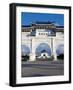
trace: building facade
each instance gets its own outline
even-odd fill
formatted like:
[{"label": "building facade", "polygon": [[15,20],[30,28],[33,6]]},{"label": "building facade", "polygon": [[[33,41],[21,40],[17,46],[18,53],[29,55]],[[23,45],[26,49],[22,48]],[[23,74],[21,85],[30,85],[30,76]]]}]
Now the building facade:
[{"label": "building facade", "polygon": [[36,23],[31,23],[31,25],[23,26],[22,25],[22,30],[21,35],[22,33],[21,38],[21,46],[22,44],[21,49],[21,51],[23,56],[28,55],[29,57],[29,61],[33,61],[38,60],[35,58],[48,58],[53,56],[53,60],[57,60],[57,56],[60,54],[64,54],[64,26],[62,26],[58,25],[58,26],[51,22],[34,22]]}]

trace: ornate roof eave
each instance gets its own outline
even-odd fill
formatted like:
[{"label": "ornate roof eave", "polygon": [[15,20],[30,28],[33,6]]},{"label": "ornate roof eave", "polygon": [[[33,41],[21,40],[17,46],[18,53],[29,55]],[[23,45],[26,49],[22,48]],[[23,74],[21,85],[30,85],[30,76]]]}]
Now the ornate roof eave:
[{"label": "ornate roof eave", "polygon": [[64,29],[62,27],[61,29],[57,28],[56,31],[57,32],[64,32]]}]

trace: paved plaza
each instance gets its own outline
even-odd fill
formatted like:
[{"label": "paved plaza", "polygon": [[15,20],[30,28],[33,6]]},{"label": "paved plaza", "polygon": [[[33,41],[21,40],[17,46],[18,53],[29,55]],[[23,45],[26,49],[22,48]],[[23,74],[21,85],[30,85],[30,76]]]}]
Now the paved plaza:
[{"label": "paved plaza", "polygon": [[21,73],[22,77],[34,77],[38,76],[36,77],[41,76],[51,76],[64,75],[64,61],[62,60],[59,60],[55,61],[26,61],[28,62],[22,61],[21,69]]}]

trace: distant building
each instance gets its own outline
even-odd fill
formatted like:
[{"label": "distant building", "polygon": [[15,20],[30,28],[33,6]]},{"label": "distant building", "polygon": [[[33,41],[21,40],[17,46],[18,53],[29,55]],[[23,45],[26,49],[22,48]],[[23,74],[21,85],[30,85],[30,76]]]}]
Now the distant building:
[{"label": "distant building", "polygon": [[[54,56],[54,60],[57,60],[57,48],[62,45],[63,47],[61,50],[61,54],[62,52],[64,55],[64,26],[59,26],[61,25],[56,26],[53,22],[38,22],[34,23],[31,23],[31,25],[23,26],[22,25],[22,30],[21,34],[22,32],[21,44],[23,48],[22,49],[22,54],[25,55],[29,55],[30,58],[29,61],[33,61],[36,60],[36,56],[39,57],[37,56],[42,55],[44,57],[45,54],[47,56],[48,57],[53,55]],[[43,55],[42,52],[43,51],[47,52],[44,54]],[[39,48],[37,51],[37,47],[38,49],[39,47],[43,49],[39,50]],[[50,52],[51,54],[48,53]],[[27,50],[26,48],[27,46]],[[47,48],[44,48],[45,47]]]}]

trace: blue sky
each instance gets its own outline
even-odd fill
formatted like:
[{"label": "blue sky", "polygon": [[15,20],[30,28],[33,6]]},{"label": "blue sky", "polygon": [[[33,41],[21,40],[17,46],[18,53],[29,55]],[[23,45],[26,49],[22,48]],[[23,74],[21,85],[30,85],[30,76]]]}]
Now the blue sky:
[{"label": "blue sky", "polygon": [[34,13],[26,12],[22,12],[21,15],[21,25],[30,25],[33,21],[33,23],[37,21],[40,21],[43,22],[45,21],[48,22],[46,21],[55,22],[55,24],[62,25],[64,25],[64,14],[56,14],[42,13]]}]

